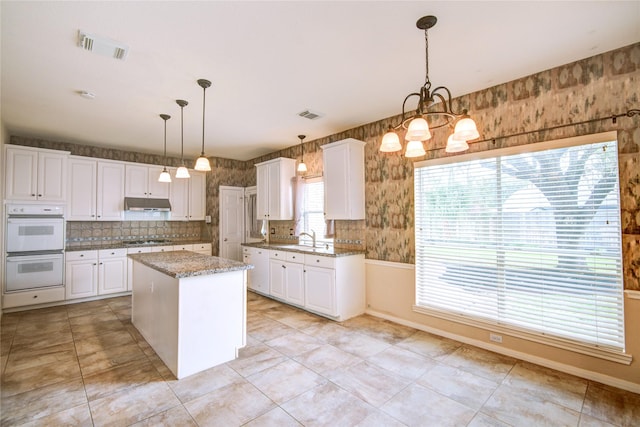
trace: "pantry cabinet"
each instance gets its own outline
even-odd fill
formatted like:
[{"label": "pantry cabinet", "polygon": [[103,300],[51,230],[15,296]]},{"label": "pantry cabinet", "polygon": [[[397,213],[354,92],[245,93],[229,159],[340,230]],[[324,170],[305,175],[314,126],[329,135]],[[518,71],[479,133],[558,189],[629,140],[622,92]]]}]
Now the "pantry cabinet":
[{"label": "pantry cabinet", "polygon": [[292,179],[296,174],[295,170],[296,160],[287,158],[278,158],[272,160],[256,164],[257,182],[257,193],[256,210],[258,219],[275,220],[289,220],[293,219],[293,200]]},{"label": "pantry cabinet", "polygon": [[153,198],[158,198],[165,199],[169,198],[170,190],[170,183],[160,182],[157,179],[164,168],[157,166],[150,166],[139,164],[127,164],[125,168],[125,197]]},{"label": "pantry cabinet", "polygon": [[5,196],[6,200],[27,201],[43,201],[66,202],[67,159],[70,153],[61,151],[40,149],[18,146],[7,146],[5,153],[5,181]]},{"label": "pantry cabinet", "polygon": [[351,138],[343,140],[322,146],[323,152],[323,174],[325,193],[325,218],[335,220],[358,220],[365,219],[365,184],[364,161],[364,147],[367,143]]}]

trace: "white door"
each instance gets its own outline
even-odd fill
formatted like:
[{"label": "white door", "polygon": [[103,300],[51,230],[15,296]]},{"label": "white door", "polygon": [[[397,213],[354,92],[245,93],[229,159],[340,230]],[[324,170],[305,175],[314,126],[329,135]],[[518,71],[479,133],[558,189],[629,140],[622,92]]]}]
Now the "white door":
[{"label": "white door", "polygon": [[240,261],[242,261],[242,252],[241,243],[243,242],[244,230],[244,188],[240,187],[236,187],[220,186],[220,210],[219,226],[220,234],[220,257]]}]

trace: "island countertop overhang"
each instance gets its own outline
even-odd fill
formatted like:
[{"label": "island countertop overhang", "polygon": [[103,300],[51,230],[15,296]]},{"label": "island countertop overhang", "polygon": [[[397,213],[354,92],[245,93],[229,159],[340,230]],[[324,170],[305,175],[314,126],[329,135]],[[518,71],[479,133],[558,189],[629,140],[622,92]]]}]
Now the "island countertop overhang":
[{"label": "island countertop overhang", "polygon": [[131,259],[169,276],[177,279],[215,274],[236,271],[252,269],[253,265],[219,257],[204,255],[189,251],[169,251],[165,252],[128,254]]}]

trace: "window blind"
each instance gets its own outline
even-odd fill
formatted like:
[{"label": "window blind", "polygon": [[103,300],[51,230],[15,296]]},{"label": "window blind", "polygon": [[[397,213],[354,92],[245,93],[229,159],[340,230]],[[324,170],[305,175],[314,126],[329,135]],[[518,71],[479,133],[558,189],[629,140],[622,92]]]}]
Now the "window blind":
[{"label": "window blind", "polygon": [[484,322],[616,351],[624,351],[623,296],[617,145],[616,141],[609,141],[504,155],[454,163],[421,166],[415,169],[416,305],[422,307]]},{"label": "window blind", "polygon": [[[312,230],[316,232],[317,240],[318,241],[324,240],[325,230],[326,226],[324,216],[324,183],[322,179],[308,179],[304,187],[305,196],[304,194],[303,223],[303,230],[306,232],[311,233]],[[306,236],[304,240],[309,240]]]}]

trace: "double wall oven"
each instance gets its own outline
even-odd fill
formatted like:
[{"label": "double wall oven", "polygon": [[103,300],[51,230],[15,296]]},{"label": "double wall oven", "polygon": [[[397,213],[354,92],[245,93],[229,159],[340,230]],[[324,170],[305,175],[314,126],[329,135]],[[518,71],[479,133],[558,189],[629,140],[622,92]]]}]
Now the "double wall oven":
[{"label": "double wall oven", "polygon": [[9,293],[30,290],[63,286],[65,233],[64,220],[64,206],[60,205],[24,204],[7,204],[6,237],[5,292]]}]

